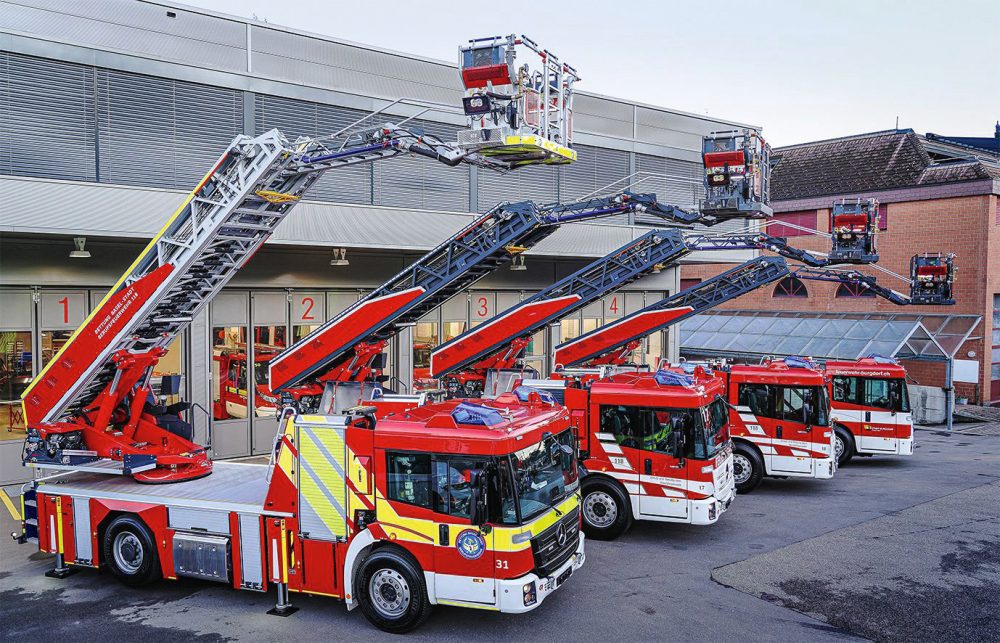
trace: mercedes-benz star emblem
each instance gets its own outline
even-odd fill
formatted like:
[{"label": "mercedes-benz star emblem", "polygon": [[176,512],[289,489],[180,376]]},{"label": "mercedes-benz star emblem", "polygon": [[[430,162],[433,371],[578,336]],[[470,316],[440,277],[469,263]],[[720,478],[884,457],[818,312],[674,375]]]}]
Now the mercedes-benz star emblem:
[{"label": "mercedes-benz star emblem", "polygon": [[556,535],[557,543],[560,547],[564,546],[567,540],[567,536],[564,524],[559,524]]}]

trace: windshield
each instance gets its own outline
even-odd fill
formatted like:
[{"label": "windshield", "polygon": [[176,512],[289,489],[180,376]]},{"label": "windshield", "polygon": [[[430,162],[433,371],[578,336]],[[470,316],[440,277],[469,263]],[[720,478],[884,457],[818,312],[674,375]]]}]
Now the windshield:
[{"label": "windshield", "polygon": [[729,439],[728,422],[729,417],[728,413],[729,409],[724,399],[720,397],[705,408],[706,421],[703,427],[702,434],[696,442],[694,459],[709,459],[715,456],[725,445]]},{"label": "windshield", "polygon": [[571,430],[566,430],[510,455],[512,481],[502,480],[501,486],[504,490],[501,510],[503,522],[507,524],[517,523],[517,513],[521,523],[526,522],[563,500],[579,486],[574,439]]}]

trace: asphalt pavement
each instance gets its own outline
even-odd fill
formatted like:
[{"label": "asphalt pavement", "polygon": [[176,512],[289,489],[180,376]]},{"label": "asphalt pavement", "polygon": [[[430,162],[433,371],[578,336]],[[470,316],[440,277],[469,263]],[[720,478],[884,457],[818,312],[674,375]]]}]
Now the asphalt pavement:
[{"label": "asphalt pavement", "polygon": [[[814,641],[859,639],[896,640],[977,640],[989,637],[996,624],[1000,530],[997,526],[1000,488],[1000,437],[918,430],[914,457],[857,458],[830,480],[766,480],[754,493],[739,497],[718,524],[707,528],[641,522],[615,543],[588,542],[588,563],[534,612],[517,616],[440,606],[413,638],[443,640],[478,638],[531,640]],[[351,612],[333,598],[292,596],[302,610],[287,618],[267,616],[273,597],[191,580],[165,581],[140,590],[126,589],[109,575],[88,569],[61,581],[43,576],[53,558],[5,539],[0,542],[0,640],[167,640],[346,640],[390,638],[370,626],[357,609]],[[15,521],[0,508],[2,532],[14,530]]]}]

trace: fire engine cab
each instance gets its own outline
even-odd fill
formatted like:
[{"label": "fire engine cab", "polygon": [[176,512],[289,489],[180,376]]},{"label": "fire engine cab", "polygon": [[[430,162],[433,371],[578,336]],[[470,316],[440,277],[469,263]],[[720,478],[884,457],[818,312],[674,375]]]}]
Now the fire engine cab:
[{"label": "fire engine cab", "polygon": [[723,370],[730,407],[730,429],[733,441],[735,485],[738,493],[748,493],[757,487],[764,476],[789,477],[831,478],[837,469],[833,433],[830,426],[829,407],[826,384],[823,373],[807,360],[790,357],[757,365],[732,365]]},{"label": "fire engine cab", "polygon": [[855,455],[913,455],[913,425],[906,383],[906,371],[895,359],[879,356],[870,356],[854,361],[827,361],[825,367],[831,404],[831,421],[835,437],[835,452],[839,466],[843,466]]},{"label": "fire engine cab", "polygon": [[622,372],[598,379],[556,373],[548,380],[525,380],[530,387],[548,390],[569,409],[579,444],[585,474],[582,481],[583,528],[590,538],[612,540],[626,531],[635,519],[703,525],[715,524],[736,496],[723,380],[699,367],[687,372],[677,368],[667,368],[652,372]]},{"label": "fire engine cab", "polygon": [[74,472],[38,484],[24,499],[38,504],[37,527],[26,525],[22,539],[38,538],[40,550],[57,554],[56,576],[65,576],[82,567],[106,567],[126,585],[139,586],[164,578],[192,577],[261,593],[275,586],[279,600],[273,612],[284,616],[292,612],[288,591],[342,598],[351,609],[357,606],[374,625],[389,632],[405,632],[425,621],[433,605],[442,604],[518,613],[535,609],[584,563],[584,535],[580,532],[577,460],[568,411],[529,391],[522,401],[510,393],[488,403],[450,402],[431,404],[376,421],[373,407],[354,408],[341,415],[286,417],[276,457],[272,465],[217,462],[208,478],[159,486],[144,485],[129,477]]}]

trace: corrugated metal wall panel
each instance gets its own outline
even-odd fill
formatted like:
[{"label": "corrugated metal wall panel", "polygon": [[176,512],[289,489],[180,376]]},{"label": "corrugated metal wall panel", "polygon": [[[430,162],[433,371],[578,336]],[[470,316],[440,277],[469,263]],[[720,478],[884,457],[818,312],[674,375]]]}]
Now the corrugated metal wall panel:
[{"label": "corrugated metal wall panel", "polygon": [[101,182],[158,187],[193,188],[242,129],[243,111],[242,94],[234,90],[110,70],[97,69],[97,84],[100,142]]},{"label": "corrugated metal wall panel", "polygon": [[7,29],[31,34],[36,37],[68,42],[84,42],[95,49],[128,51],[158,59],[182,61],[194,65],[239,72],[246,71],[246,25],[242,22],[173,7],[168,9],[177,15],[173,18],[167,16],[167,9],[161,4],[142,2],[108,2],[104,0],[20,0],[3,3],[3,27]]},{"label": "corrugated metal wall panel", "polygon": [[[559,201],[565,203],[577,200],[598,190],[606,193],[605,187],[614,184],[609,191],[617,191],[629,187],[623,180],[628,176],[628,152],[581,145],[575,147],[579,157],[576,162],[559,168]],[[627,224],[630,215],[619,215],[605,220],[610,223]]]},{"label": "corrugated metal wall panel", "polygon": [[96,180],[95,147],[94,71],[91,67],[51,60],[0,52],[0,168],[4,174],[76,180]]},{"label": "corrugated metal wall panel", "polygon": [[[301,136],[316,136],[332,134],[362,118],[365,114],[359,110],[262,94],[256,94],[255,99],[255,127],[258,134],[277,127],[291,141]],[[372,166],[367,164],[334,169],[321,177],[309,191],[307,198],[312,200],[367,204],[371,203],[371,182]]]},{"label": "corrugated metal wall panel", "polygon": [[[374,180],[374,203],[378,205],[462,212],[467,212],[469,204],[470,171],[468,166],[449,167],[424,157],[407,156],[373,164],[372,168]],[[413,131],[421,131],[447,142],[456,140],[458,127],[418,120],[405,123]]]},{"label": "corrugated metal wall panel", "polygon": [[480,171],[478,185],[478,211],[486,211],[501,201],[515,201],[532,200],[540,204],[558,201],[558,169],[554,166],[532,166],[514,170],[506,174],[501,174],[487,170]]},{"label": "corrugated metal wall panel", "polygon": [[393,53],[296,34],[258,25],[252,25],[253,72],[266,76],[358,94],[386,98],[404,97],[459,105],[462,92],[459,75],[456,67],[417,59]]}]

